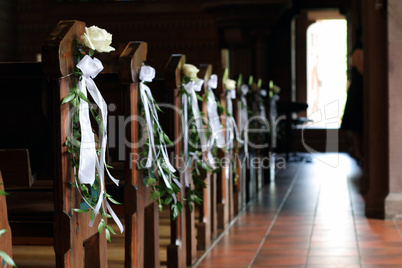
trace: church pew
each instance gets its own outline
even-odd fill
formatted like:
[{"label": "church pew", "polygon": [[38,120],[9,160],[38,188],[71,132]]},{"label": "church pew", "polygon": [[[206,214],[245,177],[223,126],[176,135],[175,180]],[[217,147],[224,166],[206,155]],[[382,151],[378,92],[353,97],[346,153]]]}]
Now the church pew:
[{"label": "church pew", "polygon": [[242,75],[239,75],[237,82],[237,89],[238,99],[236,107],[237,109],[237,113],[235,113],[237,123],[240,135],[244,142],[243,146],[240,149],[238,156],[238,172],[240,180],[240,184],[237,184],[240,188],[238,200],[238,207],[239,211],[246,206],[249,199],[248,190],[248,182],[250,181],[249,172],[249,150],[248,139],[245,130],[246,124],[248,120],[248,105],[247,96],[249,89],[248,85],[245,82],[244,84]]},{"label": "church pew", "polygon": [[[234,211],[233,218],[237,215],[245,205],[245,201],[244,194],[245,190],[244,181],[245,179],[242,174],[242,167],[245,163],[241,157],[241,153],[245,145],[244,143],[242,145],[235,141],[234,148],[234,153],[233,155],[235,163],[233,171],[234,172],[233,177],[233,203]],[[241,110],[240,95],[241,79],[237,79],[236,88],[236,99],[232,100],[232,104],[233,110],[232,115],[235,120],[238,131],[240,138],[244,141],[244,138],[241,138],[240,125],[240,108]]]},{"label": "church pew", "polygon": [[[138,154],[140,149],[135,146],[131,146],[126,149],[126,181],[124,189],[124,204],[126,232],[125,253],[125,267],[159,267],[159,216],[158,205],[155,201],[151,201],[151,188],[144,185],[142,171],[138,169],[133,161],[132,156]],[[138,108],[138,104],[141,100],[139,90],[139,71],[141,67],[146,60],[147,52],[147,43],[143,42],[130,42],[125,49],[119,59],[119,70],[123,70],[119,73],[120,80],[124,85],[124,92],[123,96],[125,114],[126,118],[133,116],[140,115]],[[138,143],[139,139],[139,124],[135,121],[131,120],[126,128],[126,136],[132,144]],[[161,93],[150,87],[154,95]]]},{"label": "church pew", "polygon": [[[217,214],[216,191],[213,190],[216,189],[217,172],[205,172],[205,175],[204,175],[206,187],[205,189],[201,189],[203,194],[202,197],[203,200],[201,205],[198,206],[199,212],[199,216],[197,224],[196,222],[197,236],[197,250],[205,250],[209,248],[211,244],[212,237],[212,233],[215,232],[215,237],[217,232]],[[203,113],[206,115],[204,117],[208,122],[207,117],[208,113],[207,109],[207,105],[206,96],[208,88],[207,83],[210,78],[212,74],[212,64],[201,64],[199,67],[199,77],[204,80],[204,83],[200,94],[205,101],[200,106]]]},{"label": "church pew", "polygon": [[[29,181],[22,187],[16,183],[14,192],[10,193],[9,212],[10,224],[17,244],[46,244],[53,245],[56,255],[56,267],[106,267],[106,240],[105,235],[99,235],[96,228],[89,228],[89,215],[73,213],[72,208],[79,207],[80,201],[75,189],[69,183],[74,175],[64,144],[69,129],[66,125],[66,116],[69,110],[68,105],[60,106],[62,100],[74,82],[74,78],[72,74],[74,70],[73,47],[76,38],[82,35],[85,26],[83,22],[73,21],[61,21],[43,44],[42,63],[1,63],[1,80],[8,90],[3,94],[8,103],[0,106],[11,116],[2,122],[8,132],[1,137],[3,142],[5,137],[8,143],[0,145],[5,155],[7,150],[11,150],[9,155],[27,170],[31,169],[31,173],[26,173],[21,178],[19,173],[9,173],[7,180],[13,181],[30,179],[30,174],[35,174],[36,180],[33,184]],[[12,157],[13,148],[20,148],[23,154],[17,152],[17,157]],[[27,149],[32,157],[27,159]],[[100,222],[98,218],[95,227]],[[40,181],[39,185],[34,185]]]},{"label": "church pew", "polygon": [[[233,186],[231,178],[232,173],[231,170],[231,164],[228,160],[231,155],[224,153],[220,152],[220,159],[226,159],[221,165],[221,170],[217,180],[217,219],[218,229],[222,230],[226,228],[230,222],[230,218],[233,212],[233,197],[232,193]],[[226,96],[225,87],[222,80],[225,69],[224,69],[218,77],[218,81],[217,95],[223,108],[226,110],[227,108],[227,101]],[[223,128],[223,132],[225,136],[225,146],[229,145],[228,144],[228,131],[226,127],[226,121],[227,117],[224,112],[221,116],[221,121]]]},{"label": "church pew", "polygon": [[[171,219],[170,224],[170,243],[167,248],[167,264],[168,268],[185,267],[187,266],[187,254],[186,225],[187,211],[184,207],[183,210],[175,220]],[[169,91],[168,103],[173,104],[176,109],[181,110],[182,105],[181,100],[178,96],[179,90],[181,83],[181,70],[186,61],[185,55],[175,54],[170,56],[170,58],[166,66],[164,77],[165,89]],[[182,124],[180,115],[178,113],[174,113],[172,127],[169,133],[173,133],[174,140],[176,140],[180,137],[182,130]],[[174,145],[174,155],[177,160],[179,160],[183,151],[183,141],[181,140]],[[184,178],[184,172],[182,172],[180,174],[180,181],[183,186],[181,189],[181,194],[182,198],[186,196],[186,192]],[[185,172],[190,172],[188,169]],[[171,117],[169,121],[171,122]]]},{"label": "church pew", "polygon": [[[12,193],[8,199],[8,211],[9,222],[13,232],[13,244],[34,244],[51,245],[53,234],[53,204],[54,196],[53,189],[54,169],[53,160],[54,156],[53,149],[53,128],[52,93],[47,82],[46,77],[42,70],[42,63],[28,62],[20,63],[0,63],[0,82],[3,86],[2,98],[0,98],[0,112],[6,116],[0,116],[0,123],[4,131],[0,131],[0,166],[7,191]],[[44,239],[35,239],[42,236]]]},{"label": "church pew", "polygon": [[151,201],[151,188],[145,186],[143,172],[137,166],[138,156],[141,148],[137,147],[141,130],[139,121],[134,118],[142,116],[139,107],[141,100],[139,88],[139,73],[141,66],[145,63],[147,55],[147,42],[129,42],[118,59],[118,68],[108,68],[113,69],[118,69],[118,72],[103,72],[96,77],[96,82],[105,100],[109,105],[109,133],[108,164],[112,166],[111,172],[115,178],[120,179],[119,188],[110,182],[107,186],[108,193],[125,206],[112,206],[117,214],[125,219],[125,242],[124,267],[159,267],[159,214],[157,201]]},{"label": "church pew", "polygon": [[[163,72],[162,76],[157,76],[150,85],[150,88],[159,93],[154,95],[155,100],[163,111],[159,116],[160,123],[166,134],[173,141],[174,145],[167,145],[170,162],[176,169],[176,174],[183,187],[180,190],[180,196],[179,200],[183,201],[186,195],[186,189],[184,181],[184,172],[179,172],[183,166],[181,153],[183,146],[181,131],[182,131],[181,102],[178,97],[178,94],[181,83],[181,69],[185,62],[185,56],[180,54],[173,54],[169,59]],[[160,245],[160,262],[161,266],[174,267],[185,267],[187,263],[187,253],[186,218],[187,210],[184,203],[182,211],[176,219],[173,219],[171,207],[173,203],[164,206],[160,215],[159,226],[160,231],[159,235]]]},{"label": "church pew", "polygon": [[75,67],[74,56],[74,48],[75,40],[83,34],[85,29],[85,23],[78,21],[61,21],[56,27],[45,42],[42,49],[43,68],[45,75],[50,79],[50,88],[53,94],[52,99],[54,126],[55,175],[54,182],[55,199],[54,208],[54,240],[53,244],[56,256],[56,267],[107,267],[106,248],[106,239],[105,232],[99,234],[96,227],[101,220],[98,216],[94,223],[95,228],[89,227],[90,216],[89,213],[74,213],[71,209],[80,207],[81,199],[75,188],[69,184],[74,181],[74,172],[70,162],[70,157],[64,144],[70,131],[70,123],[67,116],[72,108],[70,105],[60,105],[65,96],[68,94],[75,82],[75,78],[73,74]]},{"label": "church pew", "polygon": [[258,118],[256,118],[260,116],[259,107],[259,90],[256,83],[253,80],[252,75],[249,79],[249,91],[247,95],[248,111],[248,134],[249,165],[247,171],[247,201],[249,201],[254,198],[254,197],[259,190],[262,185],[261,180],[260,174],[261,174],[259,166],[260,160],[260,149],[255,146],[260,144],[261,142],[259,130],[260,128],[260,122]]},{"label": "church pew", "polygon": [[[10,225],[9,226],[8,219],[7,211],[6,196],[4,195],[0,195],[0,230],[6,229],[5,230],[7,231],[1,235],[0,240],[0,251],[2,251],[7,254],[11,259],[12,257],[12,237]],[[2,174],[0,170],[0,191],[4,192],[4,188]],[[4,260],[0,257],[0,267],[6,267]]]}]

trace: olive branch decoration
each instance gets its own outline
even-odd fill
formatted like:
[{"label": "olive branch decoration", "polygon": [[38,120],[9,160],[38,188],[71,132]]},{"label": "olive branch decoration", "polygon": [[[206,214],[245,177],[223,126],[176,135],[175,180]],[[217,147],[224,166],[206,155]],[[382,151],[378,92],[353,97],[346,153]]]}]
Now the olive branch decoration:
[{"label": "olive branch decoration", "polygon": [[[188,145],[188,157],[192,157],[192,167],[186,167],[188,168],[192,168],[191,172],[194,189],[188,186],[186,197],[186,199],[191,213],[195,204],[202,204],[202,198],[200,197],[202,194],[201,189],[206,188],[206,184],[201,176],[201,171],[211,172],[212,168],[203,160],[203,153],[197,149],[196,145],[200,143],[200,137],[198,133],[196,122],[195,120],[190,120],[188,127],[189,134],[187,143]],[[181,86],[180,86],[178,95],[179,97],[186,96],[186,101],[188,102],[187,109],[188,118],[194,118],[193,111],[191,107],[191,103],[188,100],[189,94],[185,88],[184,85],[192,81],[197,80],[196,76],[192,75],[192,78],[183,71],[182,76]],[[202,118],[202,123],[206,132],[205,131],[207,140],[211,134],[209,130],[208,126],[204,119],[206,115],[202,112],[199,113]],[[199,94],[195,93],[197,100],[203,102],[205,101]],[[194,68],[198,73],[198,69],[194,66],[189,64],[185,64],[190,68]]]},{"label": "olive branch decoration", "polygon": [[157,114],[163,112],[158,105],[152,95],[151,91],[145,82],[151,82],[155,75],[155,70],[149,66],[142,66],[140,70],[140,93],[142,102],[138,103],[141,117],[148,119],[145,127],[141,125],[142,129],[138,132],[145,137],[146,141],[139,154],[142,159],[153,160],[146,163],[139,161],[139,169],[143,170],[144,179],[143,180],[146,187],[151,187],[151,200],[157,200],[159,210],[162,211],[164,205],[169,205],[173,202],[171,209],[173,219],[177,218],[183,207],[182,200],[180,193],[181,184],[175,174],[175,170],[169,161],[166,149],[167,145],[173,145],[173,143],[161,127]]},{"label": "olive branch decoration", "polygon": [[[78,190],[83,200],[80,208],[74,208],[73,211],[80,213],[85,213],[90,212],[90,227],[99,213],[101,218],[98,227],[98,231],[100,234],[105,230],[106,239],[111,242],[111,233],[116,234],[112,227],[106,223],[108,218],[112,218],[116,221],[122,233],[123,230],[120,222],[109,205],[107,200],[114,204],[121,205],[118,201],[114,200],[111,195],[107,194],[102,182],[103,178],[100,177],[101,170],[96,166],[93,181],[92,183],[86,183],[82,182],[83,179],[87,180],[92,178],[79,178],[80,160],[82,156],[81,148],[82,136],[82,126],[80,122],[80,106],[82,102],[86,102],[91,115],[98,126],[91,127],[93,136],[97,132],[101,137],[106,132],[104,119],[98,112],[92,104],[89,99],[80,89],[78,85],[83,79],[83,71],[76,66],[74,72],[77,81],[70,91],[68,95],[64,97],[61,105],[70,103],[72,105],[71,114],[71,134],[66,138],[65,145],[71,157],[71,164],[74,169],[75,182],[69,183]],[[74,57],[78,65],[86,56],[92,57],[95,51],[107,53],[114,50],[111,46],[111,35],[104,30],[92,25],[90,28],[85,27],[85,32],[80,39],[74,41],[75,51]],[[95,139],[97,161],[102,161],[102,149],[99,143],[99,138]],[[105,163],[105,168],[113,168],[111,167]],[[94,210],[98,204],[99,211]],[[105,202],[109,212],[105,209]]]}]

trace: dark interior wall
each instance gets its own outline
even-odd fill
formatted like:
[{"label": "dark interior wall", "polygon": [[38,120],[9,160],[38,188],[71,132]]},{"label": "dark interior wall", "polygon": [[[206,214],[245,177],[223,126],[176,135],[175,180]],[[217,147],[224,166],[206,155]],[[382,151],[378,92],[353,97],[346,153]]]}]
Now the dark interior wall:
[{"label": "dark interior wall", "polygon": [[[305,49],[305,41],[296,36],[297,40],[296,63],[299,67],[298,77],[292,77],[291,23],[294,18],[300,18],[301,10],[312,9],[338,8],[344,13],[357,13],[352,7],[361,0],[268,0],[264,1],[252,0],[238,0],[234,1],[218,0],[102,1],[26,0],[0,0],[2,11],[0,18],[4,24],[0,24],[5,33],[0,39],[1,43],[0,52],[4,61],[33,61],[40,52],[42,43],[55,26],[60,20],[73,19],[86,22],[87,26],[96,25],[105,29],[113,34],[113,46],[118,50],[106,56],[114,62],[128,41],[147,41],[149,50],[147,63],[156,68],[157,74],[161,75],[165,64],[172,53],[186,54],[187,62],[197,65],[203,63],[213,63],[213,72],[219,71],[221,48],[228,48],[230,52],[230,75],[234,77],[241,72],[245,78],[252,75],[257,79],[262,77],[264,85],[271,79],[282,88],[281,99],[285,101],[291,101],[292,78],[296,80],[298,96],[305,96],[305,74],[300,67],[305,65],[305,58],[300,52],[300,48]],[[353,22],[358,21],[358,16],[351,16]],[[108,60],[102,58],[103,63]],[[15,29],[18,34],[14,36]]]},{"label": "dark interior wall", "polygon": [[281,88],[280,97],[282,101],[291,101],[291,87],[292,85],[291,72],[291,21],[293,16],[293,12],[289,11],[277,22],[273,28],[268,45],[268,58],[267,67],[269,80],[273,80],[273,82]]},{"label": "dark interior wall", "polygon": [[104,2],[96,1],[89,2],[45,0],[19,0],[18,5],[18,34],[20,38],[18,44],[18,56],[15,60],[35,60],[36,54],[40,52],[42,42],[60,20],[80,20],[86,22],[87,26],[95,25],[105,29],[113,35],[113,41],[112,46],[116,47],[116,52],[111,53],[110,57],[116,59],[128,41],[143,41],[148,42],[148,56],[147,63],[156,68],[160,75],[171,54],[176,53],[186,54],[188,63],[196,65],[203,63],[212,63],[216,69],[219,64],[219,53],[220,49],[217,30],[214,21],[201,7],[202,3],[198,0],[188,1],[119,2],[111,1]]},{"label": "dark interior wall", "polygon": [[16,1],[12,0],[0,0],[0,33],[1,31],[0,40],[0,61],[11,61],[15,58],[16,52],[14,45],[16,42]]}]

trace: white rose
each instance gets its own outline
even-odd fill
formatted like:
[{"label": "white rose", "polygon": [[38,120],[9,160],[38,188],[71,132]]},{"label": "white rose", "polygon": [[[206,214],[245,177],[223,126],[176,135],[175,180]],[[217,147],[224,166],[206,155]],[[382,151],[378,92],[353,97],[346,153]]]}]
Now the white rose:
[{"label": "white rose", "polygon": [[184,64],[182,70],[183,70],[183,74],[191,79],[196,81],[198,78],[197,79],[197,74],[199,71],[199,69],[193,65],[191,64]]},{"label": "white rose", "polygon": [[275,85],[273,85],[272,89],[273,93],[278,94],[280,93],[281,89],[279,86]]},{"label": "white rose", "polygon": [[146,82],[152,82],[155,76],[155,69],[153,67],[149,66],[143,66],[140,68],[140,72],[139,77],[141,81]]},{"label": "white rose", "polygon": [[228,90],[234,90],[236,87],[236,81],[231,79],[227,79],[225,82],[225,88]]},{"label": "white rose", "polygon": [[85,27],[85,32],[81,37],[83,41],[84,45],[90,48],[99,52],[108,52],[116,50],[112,47],[110,45],[112,41],[112,35],[105,30],[95,26],[88,27],[90,28]]}]

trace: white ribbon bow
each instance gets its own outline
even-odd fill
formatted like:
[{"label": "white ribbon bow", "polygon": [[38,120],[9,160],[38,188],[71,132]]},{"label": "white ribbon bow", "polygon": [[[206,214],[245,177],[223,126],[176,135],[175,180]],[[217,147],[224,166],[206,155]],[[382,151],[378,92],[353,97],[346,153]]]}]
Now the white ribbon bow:
[{"label": "white ribbon bow", "polygon": [[219,115],[217,110],[218,106],[213,92],[213,89],[217,88],[218,80],[216,74],[212,74],[207,84],[208,90],[207,109],[207,113],[209,121],[209,125],[211,129],[211,134],[210,139],[208,142],[208,148],[207,157],[209,165],[214,169],[217,168],[211,151],[213,147],[216,139],[216,146],[219,148],[224,148],[225,142],[223,132]]},{"label": "white ribbon bow", "polygon": [[[184,141],[184,157],[183,161],[187,166],[188,160],[188,105],[188,101],[190,101],[195,122],[200,141],[201,149],[204,153],[207,149],[206,138],[203,126],[202,119],[199,108],[198,104],[198,100],[195,91],[199,92],[205,80],[200,79],[199,78],[196,82],[190,80],[187,84],[183,85],[189,96],[185,94],[182,95],[182,102],[184,113],[183,119]],[[186,170],[185,172],[185,183],[187,187],[189,186],[188,175]]]},{"label": "white ribbon bow", "polygon": [[226,100],[227,110],[229,114],[226,118],[227,138],[228,149],[232,149],[233,147],[233,142],[236,134],[236,140],[240,143],[244,143],[244,141],[240,139],[239,133],[237,127],[237,125],[232,115],[233,113],[233,108],[232,99],[236,99],[236,94],[235,90],[226,90]]},{"label": "white ribbon bow", "polygon": [[[106,213],[106,210],[103,196],[105,192],[104,172],[105,168],[111,180],[117,185],[120,183],[112,176],[107,168],[105,159],[107,138],[107,105],[102,96],[93,79],[103,70],[103,65],[98,59],[85,55],[83,59],[76,65],[82,72],[82,78],[78,85],[79,90],[86,96],[88,91],[99,108],[101,112],[101,119],[99,140],[101,148],[100,159],[97,158],[95,143],[89,116],[89,104],[85,101],[80,101],[79,116],[81,131],[80,161],[79,166],[78,177],[81,183],[93,185],[95,178],[95,168],[97,169],[99,178],[101,185],[99,198],[95,208],[88,204],[93,210],[95,215],[94,220],[90,221],[89,226],[92,226],[101,206]],[[115,214],[106,200],[106,205],[114,220],[122,233],[123,231],[123,227],[116,214]]]},{"label": "white ribbon bow", "polygon": [[[159,123],[157,112],[152,94],[150,88],[143,82],[151,82],[155,76],[155,69],[150,66],[141,66],[139,77],[140,81],[140,94],[144,109],[147,123],[147,128],[149,144],[147,161],[145,167],[151,168],[153,163],[153,156],[157,157],[160,153],[163,156],[164,162],[169,170],[173,173],[176,171],[174,167],[171,164],[168,157],[167,149],[165,145],[155,145],[154,139],[153,128],[154,124],[158,125],[156,129],[158,135],[163,136],[163,132],[161,127]],[[171,176],[168,178],[164,175],[165,172],[158,161],[156,164],[167,187],[173,189],[170,183],[172,179]],[[173,179],[177,185],[181,188],[181,184],[175,179]],[[175,195],[173,194],[174,201],[176,201]]]},{"label": "white ribbon bow", "polygon": [[244,149],[246,156],[248,153],[248,131],[246,128],[247,123],[248,119],[247,103],[247,99],[246,97],[249,91],[249,89],[248,85],[244,84],[240,87],[241,96],[240,97],[241,106],[239,110],[239,125],[240,133],[244,133],[244,139],[245,143],[244,145]]},{"label": "white ribbon bow", "polygon": [[[262,118],[266,118],[266,112],[265,108],[264,101],[265,100],[261,99],[259,105],[260,111],[260,115]],[[267,96],[267,91],[265,89],[261,89],[259,92],[261,97],[259,98],[263,97],[263,98]],[[265,128],[265,125],[263,125],[263,128]]]}]

